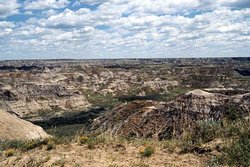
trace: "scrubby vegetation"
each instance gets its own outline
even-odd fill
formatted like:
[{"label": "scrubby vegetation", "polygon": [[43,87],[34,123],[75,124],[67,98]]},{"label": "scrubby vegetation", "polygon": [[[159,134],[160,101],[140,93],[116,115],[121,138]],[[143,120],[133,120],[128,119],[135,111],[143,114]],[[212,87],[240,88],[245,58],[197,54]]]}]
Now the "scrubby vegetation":
[{"label": "scrubby vegetation", "polygon": [[180,145],[182,153],[193,152],[209,152],[213,151],[206,148],[202,148],[202,145],[217,139],[220,139],[222,142],[214,146],[215,151],[218,151],[218,155],[215,157],[213,156],[209,162],[209,164],[225,165],[226,164],[230,166],[250,166],[250,124],[249,120],[240,119],[239,117],[234,114],[229,116],[230,120],[228,118],[223,121],[210,121],[198,122],[197,127],[194,133],[190,134],[189,138],[184,138],[182,144]]},{"label": "scrubby vegetation", "polygon": [[[108,147],[112,149],[121,151],[130,145],[138,149],[138,155],[143,158],[149,158],[160,150],[164,150],[170,154],[174,153],[180,154],[180,155],[189,153],[196,154],[206,154],[210,159],[207,163],[208,166],[224,165],[235,166],[250,166],[250,126],[249,122],[241,119],[233,121],[209,121],[197,122],[196,132],[187,134],[179,139],[173,139],[158,141],[151,139],[127,139],[120,137],[105,135],[94,136],[82,135],[77,135],[67,140],[59,137],[42,141],[32,141],[22,142],[14,141],[10,142],[6,141],[0,143],[1,153],[6,157],[15,155],[17,151],[25,152],[34,149],[39,149],[43,148],[47,151],[61,147],[60,145],[67,145],[76,143],[78,145],[90,150],[93,150]],[[60,159],[53,163],[58,164],[65,164],[65,159]],[[148,166],[146,163],[136,163],[131,166]],[[221,142],[213,144],[213,141],[219,140],[220,138]],[[211,151],[216,151],[216,157],[214,154],[210,154]]]},{"label": "scrubby vegetation", "polygon": [[13,149],[7,149],[6,151],[5,149],[4,155],[7,157],[13,156],[15,154],[15,150]]},{"label": "scrubby vegetation", "polygon": [[[196,154],[206,154],[209,159],[207,163],[208,166],[224,165],[235,166],[250,166],[250,121],[244,119],[238,115],[236,110],[230,108],[230,110],[225,118],[221,120],[210,120],[198,121],[192,131],[186,132],[180,139],[174,138],[166,140],[158,141],[151,139],[144,139],[126,138],[104,134],[96,136],[86,134],[80,129],[74,134],[62,136],[63,133],[53,133],[54,135],[59,134],[59,136],[41,141],[42,140],[20,141],[2,141],[0,144],[0,150],[2,155],[6,157],[14,156],[18,151],[25,152],[35,149],[40,149],[44,148],[44,150],[49,151],[55,149],[61,145],[67,145],[76,143],[78,145],[90,150],[99,149],[105,147],[110,147],[115,150],[126,150],[126,146],[131,145],[137,148],[139,157],[148,158],[155,154],[159,149],[164,150],[169,153],[185,154],[189,153]],[[64,160],[58,160],[54,163],[65,164]],[[142,163],[140,164],[134,164],[134,166],[147,166],[147,164]],[[58,131],[65,131],[64,127]],[[216,154],[209,154],[215,150]],[[217,140],[221,142],[216,143]]]},{"label": "scrubby vegetation", "polygon": [[46,143],[46,141],[34,140],[30,140],[32,141],[1,141],[0,144],[0,151],[11,149],[19,149],[23,151],[27,151],[35,148],[41,145]]},{"label": "scrubby vegetation", "polygon": [[154,148],[151,146],[143,146],[145,147],[141,147],[139,150],[139,154],[143,157],[150,157],[154,152]]},{"label": "scrubby vegetation", "polygon": [[48,138],[44,140],[38,140],[20,141],[1,141],[0,144],[0,151],[13,150],[19,150],[24,152],[27,151],[37,148],[41,147],[46,146],[46,150],[50,150],[54,148],[58,144],[68,143],[66,142],[68,141],[62,138],[54,137],[56,138]]}]

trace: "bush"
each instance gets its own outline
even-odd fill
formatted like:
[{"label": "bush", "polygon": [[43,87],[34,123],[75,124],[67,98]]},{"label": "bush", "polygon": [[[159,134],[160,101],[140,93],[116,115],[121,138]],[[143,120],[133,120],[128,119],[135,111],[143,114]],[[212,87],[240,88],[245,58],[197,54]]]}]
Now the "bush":
[{"label": "bush", "polygon": [[150,146],[144,146],[146,147],[141,147],[139,150],[139,154],[143,157],[150,157],[154,152],[154,148]]},{"label": "bush", "polygon": [[23,151],[27,151],[38,147],[42,147],[42,145],[51,145],[51,143],[52,141],[55,146],[55,141],[58,141],[55,139],[47,139],[43,140],[37,140],[21,141],[0,141],[0,151],[2,151],[10,149],[18,149]]},{"label": "bush", "polygon": [[198,121],[196,126],[194,134],[192,134],[192,137],[193,143],[206,143],[212,140],[220,135],[221,125],[221,123],[217,121],[209,120],[205,120],[207,121]]},{"label": "bush", "polygon": [[229,108],[226,113],[226,119],[230,121],[236,121],[243,118],[243,114],[244,115],[242,110],[236,106],[232,105],[230,106],[229,107]]},{"label": "bush", "polygon": [[180,145],[181,144],[179,140],[175,139],[170,139],[172,140],[167,140],[162,142],[163,144],[163,149],[166,149],[171,152],[175,152],[176,150]]},{"label": "bush", "polygon": [[86,144],[89,139],[87,136],[80,136],[78,140],[78,143],[81,144]]},{"label": "bush", "polygon": [[246,121],[238,119],[237,121],[233,121],[229,120],[224,126],[221,132],[221,134],[224,138],[225,145],[221,151],[222,151],[221,155],[217,157],[216,157],[211,161],[208,163],[219,164],[226,164],[230,166],[241,166],[245,167],[250,166],[250,125],[248,121]]},{"label": "bush", "polygon": [[0,141],[0,151],[4,151],[5,150],[13,148],[12,149],[22,148],[24,144],[24,142],[18,141]]},{"label": "bush", "polygon": [[98,137],[90,136],[91,137],[84,136],[80,136],[78,139],[78,143],[82,145],[85,144],[87,144],[87,147],[90,149],[94,149],[96,145],[101,144],[99,143],[104,143],[106,142],[106,138],[103,136],[96,136]]},{"label": "bush", "polygon": [[14,155],[15,154],[15,150],[13,149],[7,149],[4,153],[5,157],[9,157]]},{"label": "bush", "polygon": [[36,148],[37,147],[43,144],[43,141],[37,140],[32,140],[28,141],[1,141],[0,144],[0,150],[15,149],[19,149],[25,151]]},{"label": "bush", "polygon": [[206,166],[211,167],[219,167],[222,162],[221,163],[221,158],[219,157],[214,156],[207,162]]},{"label": "bush", "polygon": [[42,141],[38,140],[33,140],[25,142],[24,146],[22,146],[24,147],[20,149],[27,151],[28,150],[29,150],[33,149],[42,145],[44,143]]},{"label": "bush", "polygon": [[227,164],[231,166],[250,166],[250,135],[249,133],[245,133],[245,134],[240,135],[238,139],[233,140],[229,147],[225,149],[225,156],[224,154],[226,161],[227,159]]},{"label": "bush", "polygon": [[192,141],[182,141],[180,145],[180,153],[185,154],[191,152],[193,152],[197,145],[197,144],[192,143]]},{"label": "bush", "polygon": [[48,142],[46,150],[51,150],[56,148],[54,147],[56,147],[54,142],[53,141],[49,141],[51,142]]},{"label": "bush", "polygon": [[88,139],[87,144],[88,149],[94,149],[96,144],[98,144],[93,140],[89,140]]}]

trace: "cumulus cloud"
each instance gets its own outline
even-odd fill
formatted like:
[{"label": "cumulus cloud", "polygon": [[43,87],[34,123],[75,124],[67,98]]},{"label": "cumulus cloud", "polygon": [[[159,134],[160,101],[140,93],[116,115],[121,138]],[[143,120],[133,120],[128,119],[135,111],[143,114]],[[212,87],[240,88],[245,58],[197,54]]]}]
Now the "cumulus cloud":
[{"label": "cumulus cloud", "polygon": [[[72,56],[72,58],[96,58],[139,57],[164,57],[187,56],[249,56],[250,50],[250,10],[248,0],[181,0],[177,1],[163,0],[105,0],[101,1],[93,0],[82,0],[74,1],[81,3],[75,8],[71,8],[67,0],[60,8],[67,8],[65,9],[57,10],[60,5],[56,7],[47,3],[58,3],[63,1],[49,0],[43,1],[38,0],[23,4],[25,9],[30,5],[34,5],[32,9],[26,10],[41,9],[40,13],[36,15],[36,11],[25,21],[20,22],[16,24],[8,21],[0,22],[1,35],[0,44],[4,46],[0,51],[4,51],[10,55],[17,53],[26,53],[33,56],[46,55],[51,55],[55,57],[61,55]],[[40,4],[39,7],[34,7],[35,2]],[[96,5],[94,8],[87,6]]]},{"label": "cumulus cloud", "polygon": [[33,0],[26,2],[25,5],[25,9],[32,10],[51,9],[49,8],[56,9],[63,8],[69,4],[71,2],[68,0],[34,0],[32,1]]},{"label": "cumulus cloud", "polygon": [[15,24],[11,22],[4,21],[0,21],[0,28],[11,28],[15,27]]},{"label": "cumulus cloud", "polygon": [[7,1],[1,0],[0,3],[0,17],[5,17],[13,14],[17,14],[18,13],[19,3],[18,5],[17,0],[11,0]]},{"label": "cumulus cloud", "polygon": [[210,0],[199,0],[199,8],[197,9],[202,10],[212,10],[224,8],[239,9],[249,8],[250,7],[250,3],[249,0],[214,0],[216,1]]},{"label": "cumulus cloud", "polygon": [[84,4],[91,5],[93,5],[99,4],[109,1],[107,0],[80,0],[78,1]]}]

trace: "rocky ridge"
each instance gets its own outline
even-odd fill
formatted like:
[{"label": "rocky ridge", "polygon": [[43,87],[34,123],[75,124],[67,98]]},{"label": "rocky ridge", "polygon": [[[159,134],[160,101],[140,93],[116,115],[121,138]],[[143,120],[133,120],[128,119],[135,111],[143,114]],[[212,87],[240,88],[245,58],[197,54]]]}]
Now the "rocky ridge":
[{"label": "rocky ridge", "polygon": [[20,117],[23,117],[41,112],[55,111],[60,110],[79,110],[87,108],[90,104],[85,96],[79,93],[70,91],[64,87],[60,85],[45,84],[35,83],[24,83],[13,87],[8,84],[2,84],[0,87],[0,109],[7,110],[5,111],[13,112]]},{"label": "rocky ridge", "polygon": [[239,95],[229,96],[217,93],[212,93],[198,89],[186,93],[168,102],[140,101],[136,101],[126,104],[122,104],[105,113],[105,115],[94,120],[91,131],[95,131],[97,133],[104,133],[104,132],[122,136],[131,137],[163,139],[182,136],[184,132],[192,131],[198,121],[206,121],[221,120],[230,114],[230,110],[233,110],[241,116],[247,118],[250,111],[250,93],[243,94]]}]

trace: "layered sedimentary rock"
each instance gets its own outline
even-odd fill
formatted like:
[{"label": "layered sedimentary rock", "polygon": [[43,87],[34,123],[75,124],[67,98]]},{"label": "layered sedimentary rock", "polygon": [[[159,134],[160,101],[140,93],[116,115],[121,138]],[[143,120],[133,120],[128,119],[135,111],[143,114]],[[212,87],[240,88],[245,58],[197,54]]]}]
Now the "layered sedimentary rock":
[{"label": "layered sedimentary rock", "polygon": [[196,124],[197,121],[202,121],[221,120],[229,115],[229,112],[234,112],[242,117],[248,117],[250,110],[250,93],[238,95],[230,96],[217,93],[212,93],[198,89],[186,93],[168,102],[138,101],[126,104],[126,103],[120,105],[114,108],[95,120],[93,123],[91,130],[100,133],[106,132],[120,135],[128,137],[138,137],[162,139],[173,137],[180,137],[186,131],[192,131],[192,129]]},{"label": "layered sedimentary rock", "polygon": [[27,121],[21,119],[16,116],[9,113],[5,111],[1,110],[0,111],[0,139],[1,141],[6,140],[27,140],[44,139],[50,137],[42,128],[31,123]]},{"label": "layered sedimentary rock", "polygon": [[85,96],[75,91],[71,91],[60,85],[32,83],[23,83],[14,87],[8,85],[4,85],[0,86],[0,108],[7,111],[16,113],[20,117],[24,117],[28,115],[36,114],[38,112],[52,111],[61,110],[78,110],[86,108],[86,107],[91,106]]}]

